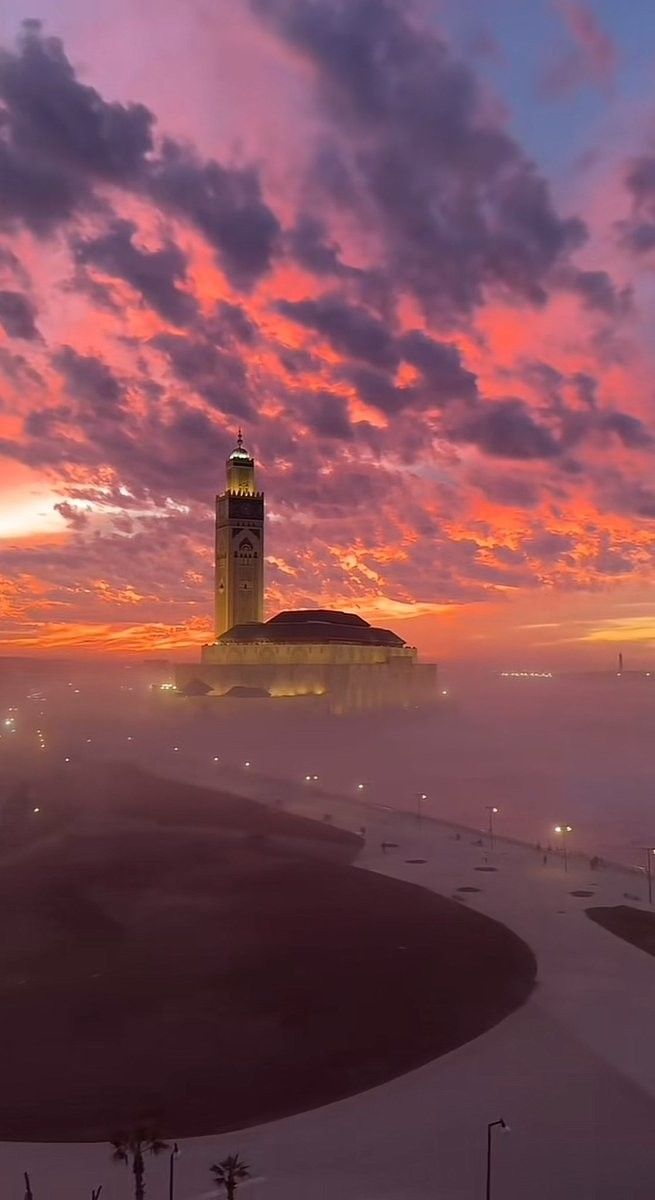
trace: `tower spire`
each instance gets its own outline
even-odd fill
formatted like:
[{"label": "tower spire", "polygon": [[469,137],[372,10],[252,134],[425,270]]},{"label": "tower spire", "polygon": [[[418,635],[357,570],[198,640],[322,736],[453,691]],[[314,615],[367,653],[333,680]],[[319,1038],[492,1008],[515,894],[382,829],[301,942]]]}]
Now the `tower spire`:
[{"label": "tower spire", "polygon": [[239,449],[243,449],[243,439],[241,427],[239,427],[237,437],[237,445]]}]

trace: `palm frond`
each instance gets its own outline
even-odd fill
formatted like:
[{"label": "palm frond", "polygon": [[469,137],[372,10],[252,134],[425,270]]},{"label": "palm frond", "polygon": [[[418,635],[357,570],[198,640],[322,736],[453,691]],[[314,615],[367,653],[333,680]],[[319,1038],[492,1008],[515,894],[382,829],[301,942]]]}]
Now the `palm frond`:
[{"label": "palm frond", "polygon": [[217,1164],[213,1164],[210,1169],[217,1183],[225,1186],[229,1183],[232,1184],[239,1180],[250,1178],[250,1170],[247,1164],[242,1160],[238,1154],[228,1156]]},{"label": "palm frond", "polygon": [[169,1143],[156,1137],[152,1137],[145,1141],[146,1148],[152,1155],[157,1155],[169,1149]]}]

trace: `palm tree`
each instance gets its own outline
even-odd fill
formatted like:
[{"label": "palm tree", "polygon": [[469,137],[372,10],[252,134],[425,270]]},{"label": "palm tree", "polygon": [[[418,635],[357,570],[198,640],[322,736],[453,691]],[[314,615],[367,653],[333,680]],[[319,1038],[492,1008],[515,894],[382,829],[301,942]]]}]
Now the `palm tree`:
[{"label": "palm tree", "polygon": [[227,1200],[234,1200],[238,1184],[244,1180],[250,1178],[250,1171],[248,1165],[236,1154],[227,1157],[219,1163],[212,1165],[211,1170],[216,1184],[226,1190]]},{"label": "palm tree", "polygon": [[134,1190],[135,1200],[145,1200],[145,1168],[144,1153],[158,1155],[168,1148],[167,1143],[157,1137],[153,1130],[143,1127],[138,1127],[128,1134],[123,1133],[112,1139],[111,1144],[114,1148],[113,1160],[130,1164],[134,1175]]}]

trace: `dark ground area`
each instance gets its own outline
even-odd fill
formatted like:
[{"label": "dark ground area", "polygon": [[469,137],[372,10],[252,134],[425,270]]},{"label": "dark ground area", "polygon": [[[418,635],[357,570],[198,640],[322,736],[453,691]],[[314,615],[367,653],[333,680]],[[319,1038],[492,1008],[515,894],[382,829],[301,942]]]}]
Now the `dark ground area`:
[{"label": "dark ground area", "polygon": [[[95,783],[72,777],[65,824],[5,855],[0,874],[0,1138],[16,1140],[102,1140],[142,1119],[156,1123],[163,1135],[188,1136],[241,1127],[322,1104],[385,1081],[480,1034],[525,1001],[534,983],[535,963],[529,948],[501,925],[437,894],[347,865],[359,846],[355,836],[259,805],[122,769]],[[86,817],[80,818],[80,788],[86,797]],[[342,861],[330,861],[336,845]]]},{"label": "dark ground area", "polygon": [[652,955],[655,955],[655,913],[644,911],[628,905],[602,906],[587,908],[586,913],[589,918],[617,936]]}]

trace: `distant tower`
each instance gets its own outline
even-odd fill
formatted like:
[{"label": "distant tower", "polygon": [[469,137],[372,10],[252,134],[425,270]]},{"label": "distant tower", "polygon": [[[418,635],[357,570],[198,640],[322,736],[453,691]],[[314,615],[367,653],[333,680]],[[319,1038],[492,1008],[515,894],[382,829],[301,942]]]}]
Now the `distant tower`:
[{"label": "distant tower", "polygon": [[623,674],[623,653],[619,651],[618,658],[618,674]]},{"label": "distant tower", "polygon": [[215,631],[216,639],[234,625],[263,621],[264,498],[263,493],[256,490],[254,461],[243,445],[242,433],[239,428],[236,446],[226,461],[227,486],[225,491],[216,497],[215,586]]}]

